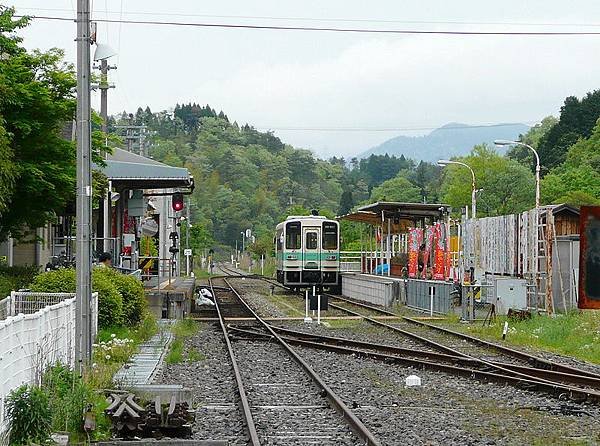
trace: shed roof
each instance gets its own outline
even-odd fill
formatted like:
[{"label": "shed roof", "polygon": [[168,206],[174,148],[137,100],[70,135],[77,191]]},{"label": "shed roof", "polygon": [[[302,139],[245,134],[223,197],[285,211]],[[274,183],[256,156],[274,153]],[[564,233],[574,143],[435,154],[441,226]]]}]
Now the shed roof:
[{"label": "shed roof", "polygon": [[415,222],[426,219],[434,220],[441,218],[450,211],[450,206],[445,204],[415,203],[387,202],[378,202],[360,207],[354,212],[336,218],[375,225],[379,225],[382,221],[382,214],[384,219],[393,219],[408,220]]},{"label": "shed roof", "polygon": [[193,187],[193,178],[186,168],[175,167],[167,165],[151,159],[118,148],[105,160],[106,166],[99,169],[112,181],[116,188],[139,189],[164,189],[184,187]]}]

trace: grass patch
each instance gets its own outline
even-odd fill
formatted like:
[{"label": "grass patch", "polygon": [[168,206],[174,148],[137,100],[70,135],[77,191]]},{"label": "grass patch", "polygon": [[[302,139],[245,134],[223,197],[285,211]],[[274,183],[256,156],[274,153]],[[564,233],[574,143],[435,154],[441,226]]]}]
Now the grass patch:
[{"label": "grass patch", "polygon": [[200,328],[198,323],[189,319],[185,319],[180,321],[179,321],[173,326],[172,331],[174,338],[171,344],[169,352],[165,358],[165,361],[169,364],[173,364],[180,363],[185,361],[192,362],[200,361],[205,359],[205,355],[192,347],[186,349],[185,340],[188,339],[198,332]]},{"label": "grass patch", "polygon": [[[570,356],[596,364],[600,364],[600,312],[588,310],[583,312],[575,311],[550,317],[542,315],[535,315],[530,319],[521,321],[509,320],[509,329],[505,343],[515,345],[532,347]],[[485,327],[478,323],[468,325],[447,323],[452,328],[488,339],[502,342],[502,329],[507,317],[498,317],[495,323]]]},{"label": "grass patch", "polygon": [[330,319],[325,322],[330,329],[353,329],[358,328],[363,325],[363,321],[359,319]]}]

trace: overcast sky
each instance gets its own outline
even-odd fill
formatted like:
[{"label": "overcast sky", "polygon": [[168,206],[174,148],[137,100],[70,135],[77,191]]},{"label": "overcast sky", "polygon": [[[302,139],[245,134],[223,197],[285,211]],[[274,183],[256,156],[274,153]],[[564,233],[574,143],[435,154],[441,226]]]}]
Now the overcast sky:
[{"label": "overcast sky", "polygon": [[[109,114],[148,105],[155,111],[171,107],[178,102],[208,103],[240,123],[247,122],[262,130],[270,128],[287,143],[311,149],[323,156],[333,154],[350,156],[399,134],[422,134],[449,122],[480,124],[507,122],[534,123],[549,114],[557,114],[565,97],[600,88],[600,36],[536,37],[464,36],[421,36],[152,26],[99,24],[98,41],[109,43],[120,54],[111,61],[119,66],[110,76],[117,87],[109,92]],[[367,2],[363,0],[223,0],[216,2],[193,0],[92,0],[95,18],[280,25],[289,26],[376,28],[388,29],[550,31],[588,30],[600,32],[600,2],[595,0],[504,0],[499,2],[430,0],[378,0]],[[67,59],[75,62],[75,24],[35,20],[23,34],[27,48],[64,47]],[[74,16],[76,0],[0,0],[2,4],[14,5],[20,12],[35,15]],[[362,131],[330,131],[338,128]]]}]

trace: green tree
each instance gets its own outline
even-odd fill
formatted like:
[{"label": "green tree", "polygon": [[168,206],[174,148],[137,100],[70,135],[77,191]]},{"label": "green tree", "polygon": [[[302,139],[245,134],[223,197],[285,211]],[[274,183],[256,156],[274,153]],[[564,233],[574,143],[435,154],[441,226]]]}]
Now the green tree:
[{"label": "green tree", "polygon": [[[42,226],[63,210],[68,200],[73,197],[75,185],[75,148],[72,142],[63,137],[62,132],[66,125],[70,125],[75,109],[74,91],[76,83],[72,67],[64,63],[62,50],[53,49],[43,53],[38,51],[28,52],[20,46],[21,41],[13,32],[26,26],[27,20],[12,20],[13,10],[0,6],[0,50],[3,55],[0,59],[0,114],[2,121],[4,145],[8,142],[11,152],[13,169],[9,165],[8,172],[14,179],[14,186],[0,218],[0,240],[9,234],[19,238],[26,229]],[[0,155],[0,161],[6,163],[6,158]]]},{"label": "green tree", "polygon": [[418,203],[422,201],[421,190],[415,186],[407,179],[401,175],[396,176],[396,177],[386,181],[372,190],[371,195],[371,201],[390,201],[401,202]]},{"label": "green tree", "polygon": [[[538,124],[530,128],[528,132],[520,137],[519,141],[529,145],[537,150],[542,139],[558,122],[557,118],[553,116],[547,116]],[[506,152],[506,156],[509,158],[517,161],[524,165],[529,166],[533,171],[535,168],[535,157],[531,150],[523,146],[515,145]]]},{"label": "green tree", "polygon": [[[482,144],[474,148],[468,157],[457,159],[469,165],[474,171],[476,179],[476,187],[481,190],[477,200],[477,211],[479,217],[501,215],[520,212],[532,208],[534,204],[535,178],[529,169],[515,161],[499,155],[496,151]],[[445,168],[444,177],[442,188],[444,202],[449,204],[456,210],[471,204],[471,174],[469,170],[461,166],[451,165]]]},{"label": "green tree", "polygon": [[570,146],[574,144],[580,138],[586,138],[590,136],[597,121],[600,116],[600,89],[586,94],[581,100],[573,96],[566,98],[561,110],[559,121],[540,139],[539,147],[539,151],[541,163],[545,168],[550,169],[557,167],[565,161],[567,152]]}]

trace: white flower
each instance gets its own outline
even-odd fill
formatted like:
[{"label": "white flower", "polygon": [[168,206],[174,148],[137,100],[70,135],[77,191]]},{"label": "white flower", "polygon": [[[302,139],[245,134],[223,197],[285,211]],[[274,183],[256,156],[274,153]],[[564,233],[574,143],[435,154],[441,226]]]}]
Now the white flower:
[{"label": "white flower", "polygon": [[97,363],[93,363],[92,366],[92,368],[96,368],[97,367]]},{"label": "white flower", "polygon": [[115,338],[116,336],[117,335],[113,333],[112,335],[111,333],[111,338]]},{"label": "white flower", "polygon": [[110,360],[111,356],[107,354],[105,357],[106,360]]}]

